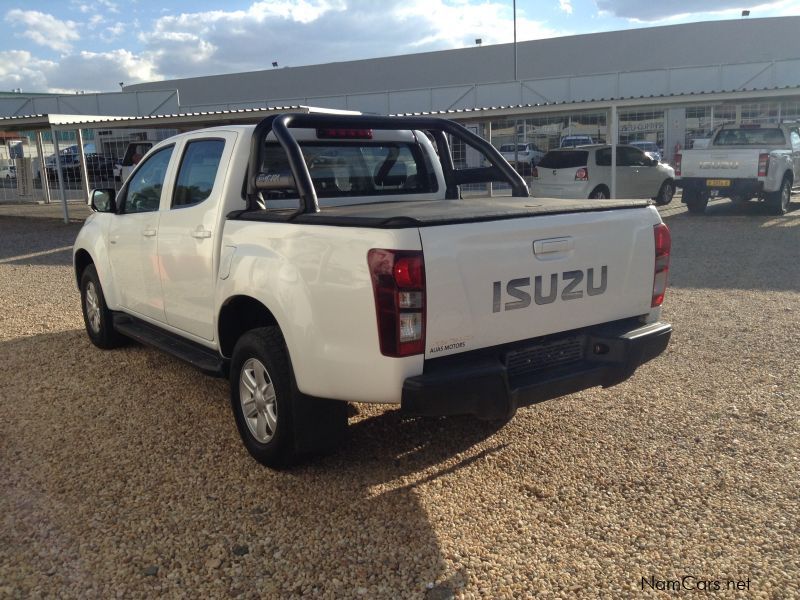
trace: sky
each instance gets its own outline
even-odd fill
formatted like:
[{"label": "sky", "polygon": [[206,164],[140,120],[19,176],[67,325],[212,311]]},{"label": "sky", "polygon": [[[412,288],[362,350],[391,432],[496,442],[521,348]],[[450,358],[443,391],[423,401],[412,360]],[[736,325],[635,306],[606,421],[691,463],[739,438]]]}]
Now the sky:
[{"label": "sky", "polygon": [[[485,45],[513,41],[513,1],[509,0],[231,0],[223,3],[201,0],[169,2],[150,0],[0,0],[3,35],[0,44],[0,91],[76,93],[119,90],[121,84],[272,68],[273,60],[280,68],[472,46],[479,37]],[[614,30],[741,17],[742,8],[751,10],[750,18],[800,15],[800,0],[623,0],[517,0],[517,41]]]}]

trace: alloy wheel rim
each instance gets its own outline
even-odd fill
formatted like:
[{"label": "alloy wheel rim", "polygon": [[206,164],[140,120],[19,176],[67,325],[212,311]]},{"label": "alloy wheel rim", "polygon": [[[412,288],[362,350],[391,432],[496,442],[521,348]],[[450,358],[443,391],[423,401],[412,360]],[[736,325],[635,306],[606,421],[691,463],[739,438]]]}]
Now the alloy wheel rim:
[{"label": "alloy wheel rim", "polygon": [[87,318],[90,326],[93,332],[99,333],[101,317],[100,306],[98,295],[95,286],[93,282],[89,282],[86,290],[85,299]]},{"label": "alloy wheel rim", "polygon": [[243,365],[240,371],[239,396],[243,415],[249,431],[258,442],[264,444],[273,439],[277,429],[277,400],[273,383],[265,366],[257,358],[249,358]]},{"label": "alloy wheel rim", "polygon": [[788,209],[789,201],[791,192],[790,189],[790,185],[784,184],[782,191],[782,207],[784,210]]}]

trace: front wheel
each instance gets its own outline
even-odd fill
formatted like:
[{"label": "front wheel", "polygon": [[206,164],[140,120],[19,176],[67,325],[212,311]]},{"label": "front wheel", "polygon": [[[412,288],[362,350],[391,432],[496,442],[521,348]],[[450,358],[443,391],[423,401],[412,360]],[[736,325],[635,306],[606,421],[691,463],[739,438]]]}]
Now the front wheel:
[{"label": "front wheel", "polygon": [[779,215],[784,215],[788,210],[791,197],[791,182],[788,176],[783,178],[780,189],[779,190],[771,194],[768,199],[772,214]]},{"label": "front wheel", "polygon": [[675,192],[675,187],[673,183],[669,181],[665,181],[662,185],[655,199],[656,204],[660,206],[668,205],[672,200],[674,196]]},{"label": "front wheel", "polygon": [[118,347],[124,344],[125,338],[114,329],[112,313],[107,307],[102,288],[95,266],[90,264],[84,270],[81,276],[81,283],[80,287],[82,310],[87,334],[94,345],[103,349],[110,349]]}]

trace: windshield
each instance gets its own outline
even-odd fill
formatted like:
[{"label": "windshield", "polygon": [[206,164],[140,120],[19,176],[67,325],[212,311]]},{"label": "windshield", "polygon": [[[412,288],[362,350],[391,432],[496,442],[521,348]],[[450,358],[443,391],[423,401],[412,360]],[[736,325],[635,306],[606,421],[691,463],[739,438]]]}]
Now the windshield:
[{"label": "windshield", "polygon": [[[328,198],[346,196],[363,196],[426,193],[437,192],[438,185],[434,172],[425,154],[417,144],[400,142],[366,142],[360,143],[311,142],[300,143],[318,198]],[[291,173],[285,151],[277,144],[269,142],[264,149],[261,172],[267,175],[287,175]],[[269,198],[298,198],[297,190],[293,188],[268,192]]]},{"label": "windshield", "polygon": [[717,135],[714,141],[714,145],[722,146],[733,145],[752,145],[756,146],[773,145],[782,145],[786,143],[782,130],[775,128],[764,129],[758,128],[753,129],[747,128],[741,129],[723,129]]}]

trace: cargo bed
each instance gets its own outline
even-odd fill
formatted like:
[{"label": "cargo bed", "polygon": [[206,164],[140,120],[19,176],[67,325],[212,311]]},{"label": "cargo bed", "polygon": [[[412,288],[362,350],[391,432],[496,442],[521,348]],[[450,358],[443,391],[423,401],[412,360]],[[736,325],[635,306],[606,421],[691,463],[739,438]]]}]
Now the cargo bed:
[{"label": "cargo bed", "polygon": [[[290,221],[300,224],[397,229],[411,227],[422,227],[510,219],[534,216],[617,210],[645,207],[653,202],[649,200],[594,200],[580,199],[572,200],[541,198],[490,197],[486,196],[454,200],[419,201],[386,201],[338,206],[320,207],[320,212],[299,214]],[[290,211],[243,211],[231,214],[229,218],[259,221],[286,221]]]}]

